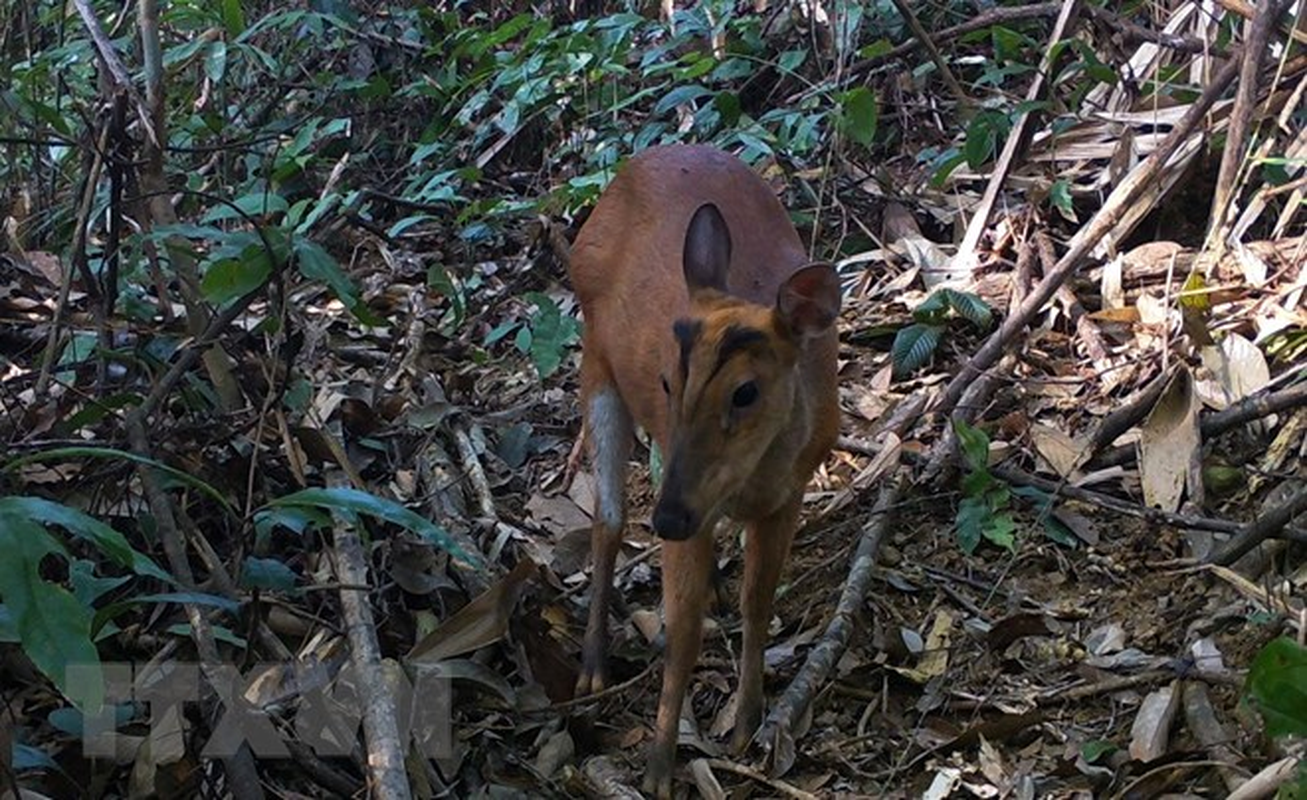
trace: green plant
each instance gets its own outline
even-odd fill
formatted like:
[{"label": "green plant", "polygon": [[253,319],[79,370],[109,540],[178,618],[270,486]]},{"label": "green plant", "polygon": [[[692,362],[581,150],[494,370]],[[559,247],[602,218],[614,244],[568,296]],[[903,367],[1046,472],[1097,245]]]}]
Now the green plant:
[{"label": "green plant", "polygon": [[[49,529],[57,527],[90,546],[119,567],[136,575],[171,583],[171,577],[146,556],[134,550],[120,533],[80,511],[42,498],[11,496],[0,498],[0,569],[0,641],[17,641],[35,666],[80,708],[98,710],[103,700],[103,683],[96,679],[101,667],[95,641],[98,630],[94,602],[129,580],[131,576],[99,576],[93,563],[75,557]],[[41,565],[51,555],[66,566],[67,582],[46,577]]]},{"label": "green plant", "polygon": [[982,330],[987,330],[992,323],[992,311],[977,295],[948,288],[940,288],[927,297],[913,312],[914,323],[898,331],[893,342],[891,353],[895,378],[902,378],[925,365],[933,355],[954,315],[970,322]]},{"label": "green plant", "polygon": [[1245,691],[1265,720],[1268,734],[1273,737],[1294,736],[1307,737],[1307,649],[1285,636],[1269,642],[1258,654],[1249,671]]},{"label": "green plant", "polygon": [[982,539],[1011,550],[1015,547],[1015,522],[1010,510],[1011,495],[1007,486],[996,479],[988,469],[989,439],[984,432],[957,418],[953,418],[952,427],[957,437],[967,470],[961,485],[962,497],[958,509],[955,527],[958,544],[967,555],[974,552]]},{"label": "green plant", "polygon": [[[1249,671],[1244,693],[1265,720],[1267,734],[1274,738],[1289,736],[1307,737],[1307,648],[1287,637],[1280,637],[1271,641],[1258,653]],[[1296,783],[1282,787],[1278,797],[1289,798],[1307,797],[1307,762],[1300,762]]]},{"label": "green plant", "polygon": [[577,343],[580,337],[580,324],[576,317],[563,313],[557,302],[547,295],[537,292],[524,294],[524,299],[535,307],[528,321],[513,320],[500,324],[486,336],[485,345],[490,346],[515,330],[514,345],[519,352],[530,356],[541,378],[547,378],[559,368],[568,349]]}]

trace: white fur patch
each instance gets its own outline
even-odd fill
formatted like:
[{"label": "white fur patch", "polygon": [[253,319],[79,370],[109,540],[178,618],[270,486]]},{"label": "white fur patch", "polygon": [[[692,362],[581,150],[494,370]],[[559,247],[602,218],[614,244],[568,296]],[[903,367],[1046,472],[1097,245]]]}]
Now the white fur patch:
[{"label": "white fur patch", "polygon": [[612,529],[620,529],[624,518],[626,463],[630,455],[633,432],[630,415],[615,390],[610,388],[591,394],[587,413],[588,432],[596,481],[596,513],[603,524]]}]

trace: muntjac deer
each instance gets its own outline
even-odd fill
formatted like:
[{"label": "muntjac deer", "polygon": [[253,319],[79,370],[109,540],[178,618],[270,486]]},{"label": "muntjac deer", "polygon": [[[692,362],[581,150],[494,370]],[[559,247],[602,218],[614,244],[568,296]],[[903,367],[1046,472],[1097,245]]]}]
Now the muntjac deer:
[{"label": "muntjac deer", "polygon": [[739,159],[709,147],[675,145],[649,149],[628,161],[605,191],[571,249],[569,274],[585,316],[581,372],[581,401],[597,488],[592,538],[593,576],[578,695],[598,691],[606,685],[607,618],[613,592],[613,571],[625,520],[625,480],[635,424],[643,426],[664,453],[665,473],[653,518],[654,531],[661,537],[666,646],[662,689],[644,789],[662,798],[671,794],[679,716],[690,676],[699,654],[703,619],[711,589],[714,525],[724,514],[747,525],[742,593],[743,641],[735,747],[745,747],[763,718],[763,653],[775,590],[797,526],[805,485],[835,443],[839,427],[836,364],[840,289],[832,266],[809,263],[797,233],[771,189]]}]

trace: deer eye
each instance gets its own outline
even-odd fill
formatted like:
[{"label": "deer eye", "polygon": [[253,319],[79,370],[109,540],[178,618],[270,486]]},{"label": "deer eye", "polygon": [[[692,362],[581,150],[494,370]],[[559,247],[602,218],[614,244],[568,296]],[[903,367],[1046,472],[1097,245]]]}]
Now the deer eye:
[{"label": "deer eye", "polygon": [[736,388],[732,397],[732,403],[735,408],[745,408],[753,404],[758,398],[758,389],[754,381],[749,381]]},{"label": "deer eye", "polygon": [[665,376],[660,376],[661,384],[663,392],[667,395],[670,395],[670,387],[667,380]]}]

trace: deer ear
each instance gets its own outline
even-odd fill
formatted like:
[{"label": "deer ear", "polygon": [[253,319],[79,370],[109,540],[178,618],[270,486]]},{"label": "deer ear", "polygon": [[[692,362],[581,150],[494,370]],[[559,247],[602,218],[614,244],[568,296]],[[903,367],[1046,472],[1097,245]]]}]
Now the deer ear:
[{"label": "deer ear", "polygon": [[776,315],[786,328],[800,338],[817,335],[824,332],[832,326],[839,314],[841,300],[839,279],[833,267],[828,264],[812,264],[794,273],[778,290]]},{"label": "deer ear", "polygon": [[710,203],[700,206],[691,219],[686,234],[683,251],[683,266],[686,283],[692,294],[701,289],[713,289],[726,292],[726,276],[731,254],[731,238],[725,220],[716,206]]}]

